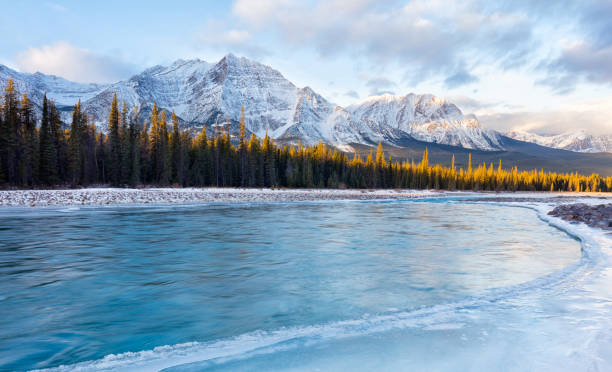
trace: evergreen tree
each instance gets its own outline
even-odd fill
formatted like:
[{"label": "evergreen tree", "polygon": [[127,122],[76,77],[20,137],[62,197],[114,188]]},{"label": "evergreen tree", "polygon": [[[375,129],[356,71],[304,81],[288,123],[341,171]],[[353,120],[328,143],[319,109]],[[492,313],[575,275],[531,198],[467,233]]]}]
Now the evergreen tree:
[{"label": "evergreen tree", "polygon": [[39,181],[44,185],[50,185],[58,182],[57,157],[57,152],[54,143],[54,136],[52,127],[48,101],[45,93],[43,97],[41,124],[39,131]]},{"label": "evergreen tree", "polygon": [[170,158],[169,145],[169,135],[167,123],[165,110],[162,110],[160,117],[160,123],[159,125],[160,131],[159,135],[160,139],[159,165],[160,165],[159,181],[158,182],[162,185],[167,185],[169,184],[172,171],[171,170]]},{"label": "evergreen tree", "polygon": [[81,104],[79,100],[73,109],[72,120],[69,138],[69,167],[70,181],[72,186],[75,187],[81,183],[82,153],[82,130],[83,132],[82,123]]},{"label": "evergreen tree", "polygon": [[261,141],[253,134],[247,144],[243,109],[240,120],[240,137],[236,148],[232,143],[228,125],[212,139],[207,138],[205,125],[195,139],[191,138],[188,131],[180,131],[176,115],[172,115],[172,133],[168,133],[165,115],[154,105],[151,115],[150,128],[146,123],[141,129],[136,108],[128,121],[128,111],[125,102],[120,117],[115,98],[109,114],[109,135],[98,132],[81,110],[80,101],[75,105],[69,130],[65,130],[54,102],[43,97],[41,124],[37,133],[32,105],[26,95],[19,103],[12,81],[6,88],[0,119],[0,181],[6,186],[24,186],[53,185],[61,182],[70,183],[73,187],[109,182],[134,186],[140,183],[165,185],[171,182],[184,186],[222,186],[277,187],[349,187],[353,188],[376,187],[497,190],[570,191],[612,191],[612,177],[548,172],[543,170],[521,171],[515,166],[508,170],[504,169],[500,160],[497,165],[484,163],[473,168],[470,153],[466,168],[456,168],[454,154],[448,166],[430,165],[428,148],[424,150],[422,160],[417,164],[412,161],[398,162],[386,157],[381,143],[370,152],[365,163],[357,153],[350,158],[336,149],[331,149],[322,143],[312,146],[276,146],[268,134]]},{"label": "evergreen tree", "polygon": [[239,125],[240,133],[239,143],[238,150],[240,162],[240,169],[239,173],[241,182],[240,181],[240,186],[245,187],[248,183],[248,163],[247,154],[246,131],[245,120],[244,105],[241,108],[241,113]]},{"label": "evergreen tree", "polygon": [[129,130],[129,176],[130,174],[128,184],[133,187],[137,185],[141,181],[140,158],[140,131],[138,123],[138,108],[135,108],[133,114],[130,119]]},{"label": "evergreen tree", "polygon": [[121,145],[119,123],[119,112],[116,93],[114,92],[108,119],[108,124],[110,147],[110,156],[109,171],[110,181],[113,186],[119,186],[121,179]]},{"label": "evergreen tree", "polygon": [[37,173],[38,169],[38,138],[36,128],[36,121],[34,117],[32,105],[26,94],[24,94],[20,106],[19,130],[18,131],[19,143],[21,148],[18,152],[19,156],[19,164],[20,184],[23,186],[33,186],[38,177]]},{"label": "evergreen tree", "polygon": [[10,79],[5,89],[2,126],[0,129],[0,157],[2,164],[0,164],[0,172],[5,178],[6,182],[13,184],[17,184],[17,153],[19,144],[18,141],[18,109],[17,94],[15,90],[13,79]]},{"label": "evergreen tree", "polygon": [[130,183],[131,175],[131,168],[132,164],[130,148],[131,144],[131,134],[130,129],[128,126],[128,110],[126,104],[124,100],[121,114],[120,137],[120,165],[121,163],[120,172],[121,177],[120,184],[126,185]]},{"label": "evergreen tree", "polygon": [[181,142],[181,137],[178,122],[178,118],[173,110],[171,119],[173,127],[170,146],[172,175],[171,178],[173,184],[184,185],[183,153]]}]

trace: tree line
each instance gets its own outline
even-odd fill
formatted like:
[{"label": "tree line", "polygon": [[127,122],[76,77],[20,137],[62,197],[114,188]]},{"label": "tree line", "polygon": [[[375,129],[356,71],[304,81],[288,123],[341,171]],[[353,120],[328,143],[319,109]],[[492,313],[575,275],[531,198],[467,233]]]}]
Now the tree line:
[{"label": "tree line", "polygon": [[262,140],[253,134],[247,139],[243,108],[238,138],[232,138],[228,130],[209,137],[205,125],[196,137],[180,129],[177,116],[172,112],[169,124],[166,112],[154,105],[149,120],[142,124],[135,109],[130,114],[124,102],[120,110],[115,94],[109,112],[107,133],[99,131],[83,111],[80,101],[74,106],[69,127],[63,125],[59,112],[53,101],[44,96],[39,126],[34,116],[32,103],[25,94],[20,99],[10,80],[5,89],[0,118],[0,185],[7,187],[83,187],[94,184],[109,184],[116,187],[145,185],[168,186],[272,187],[317,188],[392,188],[517,191],[612,191],[612,177],[538,171],[518,171],[517,167],[503,169],[501,163],[472,165],[470,154],[467,169],[455,167],[454,155],[450,166],[430,165],[426,149],[420,162],[394,161],[386,156],[380,142],[376,151],[371,151],[365,160],[358,155],[351,156],[320,143],[312,146],[294,145],[277,146],[268,134]]}]

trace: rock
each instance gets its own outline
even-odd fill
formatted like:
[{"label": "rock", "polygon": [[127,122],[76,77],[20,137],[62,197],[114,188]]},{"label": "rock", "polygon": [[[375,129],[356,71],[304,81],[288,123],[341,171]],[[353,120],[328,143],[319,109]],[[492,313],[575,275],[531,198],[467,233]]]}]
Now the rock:
[{"label": "rock", "polygon": [[559,217],[572,223],[584,223],[592,227],[600,228],[606,230],[612,230],[612,204],[608,204],[590,205],[582,203],[577,203],[575,204],[571,204],[561,205],[552,210],[548,214],[555,217]]}]

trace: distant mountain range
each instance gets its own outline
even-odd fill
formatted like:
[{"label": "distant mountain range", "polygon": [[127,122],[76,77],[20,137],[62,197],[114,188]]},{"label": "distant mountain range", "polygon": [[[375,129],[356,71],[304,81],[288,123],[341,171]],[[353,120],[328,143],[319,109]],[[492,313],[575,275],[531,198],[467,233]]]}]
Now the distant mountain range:
[{"label": "distant mountain range", "polygon": [[[482,128],[474,115],[465,115],[454,103],[429,95],[410,94],[403,96],[387,94],[369,97],[346,107],[337,106],[308,87],[298,88],[275,69],[254,61],[229,54],[214,64],[199,60],[178,60],[168,66],[154,66],[126,80],[111,84],[84,84],[72,82],[62,78],[38,73],[33,74],[21,73],[0,64],[0,86],[5,85],[9,78],[13,78],[19,91],[28,95],[39,111],[44,93],[56,102],[63,114],[63,119],[69,123],[72,107],[80,97],[84,109],[100,129],[105,130],[108,112],[114,92],[132,110],[138,107],[141,119],[148,119],[154,101],[162,109],[176,113],[183,127],[199,130],[204,124],[211,131],[215,131],[215,125],[229,120],[231,133],[237,133],[241,107],[245,108],[246,127],[248,131],[261,137],[267,133],[273,138],[281,142],[313,144],[319,141],[347,150],[354,149],[356,145],[371,145],[381,141],[386,144],[400,147],[412,140],[484,151],[504,151],[503,137],[500,133]],[[507,134],[512,138],[575,151],[611,151],[610,141],[589,140],[592,145],[561,147],[562,141],[544,141],[542,136],[513,133]]]},{"label": "distant mountain range", "polygon": [[595,153],[602,152],[608,152],[612,153],[612,135],[603,135],[597,136],[589,134],[583,130],[573,132],[569,132],[557,135],[544,136],[524,131],[513,131],[506,133],[507,136],[517,140],[539,144],[539,145],[553,148],[579,152]]}]

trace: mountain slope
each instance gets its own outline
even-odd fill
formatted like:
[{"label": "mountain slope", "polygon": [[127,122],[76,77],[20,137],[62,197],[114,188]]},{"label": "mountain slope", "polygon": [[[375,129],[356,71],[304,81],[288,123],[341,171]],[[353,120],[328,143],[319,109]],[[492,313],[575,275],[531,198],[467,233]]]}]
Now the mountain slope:
[{"label": "mountain slope", "polygon": [[385,95],[370,97],[346,108],[335,105],[308,87],[298,88],[275,69],[260,63],[229,54],[216,63],[210,63],[200,60],[179,60],[168,66],[154,66],[127,80],[108,85],[78,84],[56,77],[39,74],[23,74],[10,70],[0,70],[0,83],[12,76],[17,82],[18,89],[29,94],[35,104],[40,104],[44,90],[59,104],[68,107],[63,110],[63,118],[69,122],[70,107],[81,97],[84,110],[102,130],[106,130],[106,122],[113,93],[132,110],[138,107],[141,120],[147,120],[154,102],[163,110],[176,112],[182,126],[199,130],[203,125],[213,132],[219,124],[229,121],[231,134],[237,133],[241,107],[245,108],[246,129],[260,137],[267,133],[278,141],[311,144],[321,141],[348,150],[351,143],[372,145],[380,141],[396,146],[406,139],[411,139],[491,151],[501,149],[498,135],[494,132],[483,130],[474,116],[463,114],[454,104],[430,95],[409,94],[405,96]]},{"label": "mountain slope", "polygon": [[97,94],[105,89],[107,85],[99,84],[85,84],[72,82],[57,76],[43,74],[38,72],[33,74],[21,73],[11,69],[3,65],[0,65],[0,87],[5,87],[10,79],[13,79],[17,91],[21,94],[27,94],[30,99],[35,105],[40,107],[42,104],[43,96],[46,92],[48,98],[54,100],[58,107],[67,106],[73,106],[79,98],[84,101],[93,97]]},{"label": "mountain slope", "polygon": [[393,143],[402,138],[408,136],[423,141],[458,146],[471,149],[494,150],[501,149],[498,136],[495,132],[482,129],[474,115],[464,115],[454,104],[431,95],[416,95],[411,93],[405,96],[401,96],[386,94],[367,98],[348,107],[347,110],[359,121],[363,122],[375,132],[383,134],[388,141]]},{"label": "mountain slope", "polygon": [[577,152],[585,152],[590,153],[607,152],[612,153],[612,135],[607,135],[596,136],[588,134],[583,130],[573,132],[569,132],[552,136],[544,136],[524,131],[512,131],[506,134],[509,137],[521,141],[534,143],[543,146]]}]

